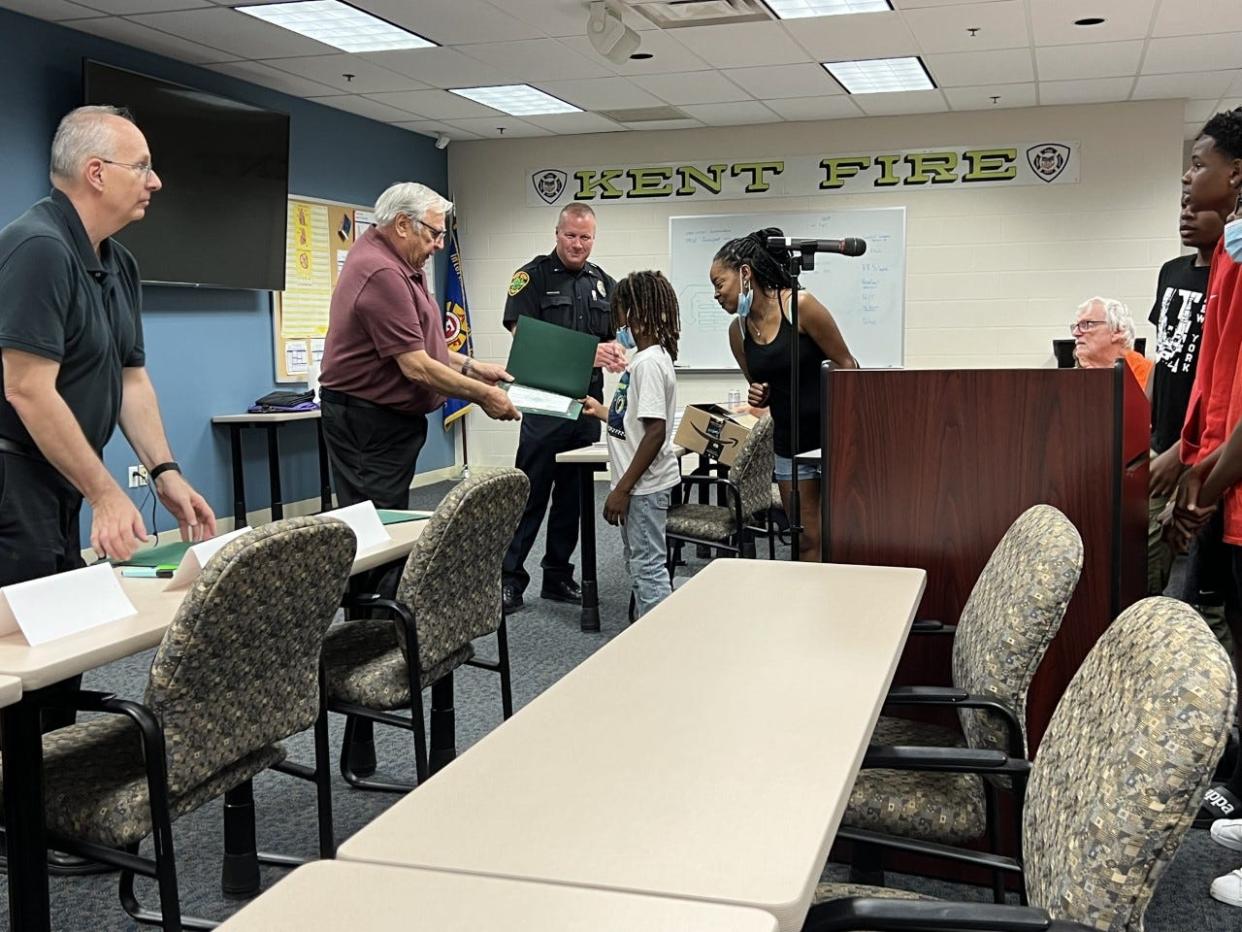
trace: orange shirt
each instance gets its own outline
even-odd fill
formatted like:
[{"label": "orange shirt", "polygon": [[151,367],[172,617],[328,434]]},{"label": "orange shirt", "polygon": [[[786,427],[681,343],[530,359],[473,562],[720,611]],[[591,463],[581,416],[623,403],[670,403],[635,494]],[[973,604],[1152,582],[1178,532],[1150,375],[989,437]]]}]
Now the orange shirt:
[{"label": "orange shirt", "polygon": [[1133,350],[1128,350],[1124,358],[1131,371],[1142,389],[1146,390],[1154,365],[1154,361],[1148,359],[1143,355]]}]

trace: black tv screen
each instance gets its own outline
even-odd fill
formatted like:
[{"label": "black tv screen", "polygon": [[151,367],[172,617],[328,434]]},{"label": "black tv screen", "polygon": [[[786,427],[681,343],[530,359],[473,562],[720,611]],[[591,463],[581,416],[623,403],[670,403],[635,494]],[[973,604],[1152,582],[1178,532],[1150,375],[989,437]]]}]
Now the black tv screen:
[{"label": "black tv screen", "polygon": [[144,281],[244,289],[277,290],[284,289],[289,155],[289,116],[191,88],[88,60],[84,64],[85,102],[126,107],[148,140],[153,166],[164,187],[152,197],[144,219],[130,224],[115,237],[135,254]]}]

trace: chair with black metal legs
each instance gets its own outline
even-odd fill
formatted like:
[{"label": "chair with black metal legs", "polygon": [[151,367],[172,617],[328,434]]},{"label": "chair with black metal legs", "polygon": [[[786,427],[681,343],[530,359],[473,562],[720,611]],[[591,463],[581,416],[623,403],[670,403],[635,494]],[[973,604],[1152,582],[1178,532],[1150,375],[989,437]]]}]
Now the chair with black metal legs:
[{"label": "chair with black metal legs", "polygon": [[1025,786],[1020,861],[977,852],[956,852],[964,862],[1000,868],[1022,879],[1029,906],[942,902],[900,891],[841,884],[819,884],[804,928],[809,932],[856,932],[872,930],[1027,932],[1142,932],[1145,909],[1192,823],[1228,739],[1238,695],[1232,662],[1202,618],[1185,603],[1156,596],[1139,602],[1122,613],[1100,638],[1060,699],[1033,764],[996,750],[888,748],[870,755],[865,765],[1009,775]]},{"label": "chair with black metal legs", "polygon": [[[161,925],[168,932],[189,928],[214,928],[214,922],[181,917],[171,822],[213,800],[241,789],[248,795],[251,778],[268,768],[281,768],[286,753],[279,741],[315,726],[317,743],[326,753],[326,718],[321,701],[319,661],[323,639],[344,592],[355,550],[355,534],[340,521],[320,518],[293,518],[266,525],[230,542],[214,556],[187,594],[153,659],[148,686],[142,704],[95,691],[78,693],[75,708],[105,715],[44,735],[45,798],[50,841],[56,848],[121,868],[120,893],[123,906],[137,921]],[[315,779],[319,793],[321,855],[333,856],[328,758],[324,752],[313,769],[284,764],[284,771]],[[157,879],[161,910],[143,910],[132,891],[135,873]],[[154,860],[138,856],[138,844],[150,835],[154,843]]]},{"label": "chair with black metal legs", "polygon": [[[451,756],[453,724],[453,671],[465,663],[500,673],[503,717],[513,714],[507,635],[501,597],[501,570],[504,553],[514,533],[529,492],[529,480],[520,470],[505,468],[478,472],[452,489],[436,509],[408,557],[394,600],[366,594],[351,598],[349,607],[382,616],[346,621],[333,627],[325,640],[324,655],[329,709],[347,716],[340,761],[341,774],[353,787],[407,793],[412,784],[359,772],[355,763],[361,758],[373,770],[366,751],[357,754],[354,745],[361,731],[366,739],[372,722],[413,732],[415,772],[420,784]],[[498,638],[496,660],[475,658],[473,640],[493,634]],[[428,749],[422,692],[426,687],[432,690],[432,742],[442,735],[444,744]]]}]

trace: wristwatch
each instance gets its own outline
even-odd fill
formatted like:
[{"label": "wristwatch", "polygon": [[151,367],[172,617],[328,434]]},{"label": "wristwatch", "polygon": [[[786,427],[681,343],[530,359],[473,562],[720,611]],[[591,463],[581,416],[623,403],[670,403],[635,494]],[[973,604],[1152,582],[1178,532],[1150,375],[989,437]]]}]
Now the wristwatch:
[{"label": "wristwatch", "polygon": [[169,461],[157,465],[148,470],[149,481],[153,483],[162,474],[169,471],[174,471],[178,473],[182,473],[180,465],[175,461]]}]

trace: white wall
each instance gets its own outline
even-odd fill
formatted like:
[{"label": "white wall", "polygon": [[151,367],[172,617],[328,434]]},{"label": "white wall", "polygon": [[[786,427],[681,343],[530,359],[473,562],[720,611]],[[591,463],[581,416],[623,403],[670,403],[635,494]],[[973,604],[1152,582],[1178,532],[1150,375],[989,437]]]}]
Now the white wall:
[{"label": "white wall", "polygon": [[[1160,264],[1180,252],[1177,220],[1183,152],[1181,100],[944,114],[667,132],[638,132],[456,143],[449,149],[450,192],[456,203],[476,354],[503,363],[511,340],[500,322],[507,287],[514,271],[532,257],[552,250],[556,209],[526,206],[525,170],[545,165],[630,164],[665,160],[837,154],[943,145],[982,145],[1049,138],[1081,143],[1081,171],[1079,184],[985,190],[961,189],[632,206],[597,203],[598,233],[593,259],[615,277],[643,268],[667,269],[669,215],[903,206],[907,208],[906,365],[913,368],[1052,366],[1051,339],[1066,337],[1078,303],[1095,293],[1120,298],[1132,307],[1140,335],[1153,336],[1145,321]],[[476,411],[469,416],[469,460],[482,466],[512,463],[518,428],[497,424]],[[741,375],[679,374],[679,403],[724,399],[727,389],[742,387]],[[831,309],[832,295],[818,295]]]}]

